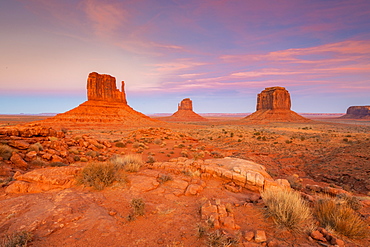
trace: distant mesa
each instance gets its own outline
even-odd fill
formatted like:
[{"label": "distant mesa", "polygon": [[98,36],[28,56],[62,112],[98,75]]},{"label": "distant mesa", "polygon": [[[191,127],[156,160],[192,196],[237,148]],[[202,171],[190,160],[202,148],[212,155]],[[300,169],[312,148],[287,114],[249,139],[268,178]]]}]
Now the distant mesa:
[{"label": "distant mesa", "polygon": [[370,119],[370,106],[350,106],[347,110],[346,114],[340,118],[353,119]]},{"label": "distant mesa", "polygon": [[296,122],[311,121],[303,117],[291,110],[291,101],[289,92],[283,87],[269,87],[264,90],[258,94],[256,112],[244,118],[243,120],[251,121],[268,122],[274,122],[272,121],[281,122]]},{"label": "distant mesa", "polygon": [[93,72],[89,74],[87,81],[87,96],[88,100],[71,110],[47,119],[42,122],[47,122],[90,123],[116,123],[126,125],[135,126],[148,125],[159,122],[158,120],[154,120],[143,114],[132,109],[127,103],[124,87],[124,83],[122,80],[120,92],[116,87],[116,78],[106,74],[100,74],[96,72]]},{"label": "distant mesa", "polygon": [[177,111],[172,115],[169,117],[163,118],[163,120],[170,121],[180,121],[187,122],[204,121],[208,121],[207,119],[199,115],[193,111],[192,101],[188,98],[184,98],[178,105],[178,111]]}]

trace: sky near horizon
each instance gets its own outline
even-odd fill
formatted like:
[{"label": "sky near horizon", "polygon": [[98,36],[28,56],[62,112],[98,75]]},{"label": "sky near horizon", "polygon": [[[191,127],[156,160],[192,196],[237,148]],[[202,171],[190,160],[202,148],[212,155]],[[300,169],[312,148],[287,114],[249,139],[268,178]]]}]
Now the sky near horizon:
[{"label": "sky near horizon", "polygon": [[284,86],[290,93],[292,101],[292,110],[302,113],[344,113],[350,105],[370,105],[370,0],[258,0],[30,0],[0,0],[0,114],[37,113],[58,113],[70,110],[86,100],[86,82],[88,74],[94,71],[116,77],[118,88],[121,80],[125,81],[128,104],[136,110],[145,113],[171,113],[177,111],[177,105],[183,98],[192,98],[194,110],[199,113],[239,113],[255,111],[257,94],[267,87]]}]

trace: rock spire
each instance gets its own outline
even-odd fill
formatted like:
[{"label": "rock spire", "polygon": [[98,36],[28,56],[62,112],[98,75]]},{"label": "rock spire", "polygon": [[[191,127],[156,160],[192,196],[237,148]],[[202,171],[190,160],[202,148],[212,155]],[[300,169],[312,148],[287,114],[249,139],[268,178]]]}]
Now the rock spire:
[{"label": "rock spire", "polygon": [[163,120],[170,121],[181,121],[186,122],[203,121],[207,121],[207,119],[201,116],[193,111],[192,100],[189,99],[191,98],[184,98],[178,105],[178,111],[176,111],[173,115],[169,117],[163,118]]}]

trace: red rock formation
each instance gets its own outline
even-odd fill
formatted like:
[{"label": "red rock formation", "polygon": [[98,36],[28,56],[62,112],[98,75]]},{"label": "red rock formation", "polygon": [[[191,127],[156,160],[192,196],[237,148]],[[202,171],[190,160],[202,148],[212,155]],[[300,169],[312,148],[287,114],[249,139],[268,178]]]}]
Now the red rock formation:
[{"label": "red rock formation", "polygon": [[347,109],[346,115],[345,115],[340,118],[355,119],[370,119],[370,106],[352,106]]},{"label": "red rock formation", "polygon": [[88,100],[106,101],[111,102],[118,102],[122,103],[127,104],[124,88],[124,81],[122,81],[121,92],[116,87],[116,78],[109,75],[103,74],[103,75],[93,72],[89,74],[87,81],[87,94]]},{"label": "red rock formation", "polygon": [[54,117],[41,121],[46,124],[55,122],[62,123],[90,123],[94,124],[99,123],[112,123],[130,126],[139,126],[156,124],[160,121],[152,119],[145,115],[132,109],[127,103],[124,88],[124,83],[122,80],[122,91],[119,91],[116,87],[116,79],[109,75],[103,75],[93,72],[89,74],[87,81],[87,96],[88,100],[77,107],[71,110],[61,114],[59,114]]},{"label": "red rock formation", "polygon": [[269,122],[274,121],[291,122],[295,122],[310,121],[305,118],[290,110],[291,106],[290,93],[283,87],[270,87],[263,90],[259,95],[258,93],[256,112],[244,118],[243,120],[254,121]]},{"label": "red rock formation", "polygon": [[195,121],[206,121],[208,120],[199,115],[193,111],[192,102],[189,98],[186,98],[181,101],[178,106],[178,111],[173,114],[172,116],[165,118],[163,118],[163,120],[170,121],[182,121],[186,122]]}]

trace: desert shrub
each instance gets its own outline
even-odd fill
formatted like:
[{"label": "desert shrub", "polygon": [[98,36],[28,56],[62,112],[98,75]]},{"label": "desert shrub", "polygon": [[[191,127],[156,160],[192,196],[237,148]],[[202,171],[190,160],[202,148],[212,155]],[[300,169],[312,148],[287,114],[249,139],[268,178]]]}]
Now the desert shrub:
[{"label": "desert shrub", "polygon": [[155,158],[151,155],[150,154],[147,158],[147,163],[154,163],[155,162]]},{"label": "desert shrub", "polygon": [[210,247],[219,247],[234,246],[238,246],[239,241],[236,238],[228,237],[222,232],[219,230],[217,230],[208,234],[207,245]]},{"label": "desert shrub", "polygon": [[168,181],[172,181],[173,180],[172,176],[164,174],[162,174],[159,178],[158,176],[158,180],[160,184],[162,184]]},{"label": "desert shrub", "polygon": [[293,189],[297,190],[301,190],[303,187],[303,183],[302,185],[301,181],[297,175],[294,175],[290,176],[286,178],[290,184]]},{"label": "desert shrub", "polygon": [[32,166],[39,167],[43,167],[47,165],[47,162],[46,162],[42,160],[38,157],[37,159],[31,161],[30,164]]},{"label": "desert shrub", "polygon": [[132,221],[136,219],[137,216],[141,216],[145,214],[145,202],[140,198],[135,198],[131,200],[130,204],[131,208],[132,206],[133,212],[128,215],[127,218],[128,221]]},{"label": "desert shrub", "polygon": [[0,157],[1,157],[5,160],[9,160],[12,155],[13,150],[10,146],[6,145],[4,145],[0,144]]},{"label": "desert shrub", "polygon": [[92,187],[98,190],[101,190],[108,186],[110,186],[114,181],[118,180],[117,169],[115,165],[111,163],[107,162],[92,162],[85,166],[82,170],[80,174],[77,178],[78,183],[82,184],[86,186]]},{"label": "desert shrub", "polygon": [[196,228],[197,237],[200,238],[204,237],[209,229],[210,228],[202,224],[199,223],[197,224],[195,230]]},{"label": "desert shrub", "polygon": [[159,145],[163,144],[162,143],[162,140],[158,138],[154,140],[154,144]]},{"label": "desert shrub", "polygon": [[70,151],[70,153],[78,155],[80,152],[80,151],[75,148],[72,148],[68,150],[69,153]]},{"label": "desert shrub", "polygon": [[28,243],[32,241],[33,236],[30,232],[26,231],[19,231],[21,232],[16,232],[12,234],[6,235],[5,236],[3,240],[1,241],[0,246],[3,247],[24,247],[28,246]]},{"label": "desert shrub", "polygon": [[184,150],[182,151],[180,152],[182,153],[180,153],[182,157],[188,157],[188,152]]},{"label": "desert shrub", "polygon": [[74,161],[80,161],[81,157],[80,159],[80,156],[76,155],[74,156],[73,157]]},{"label": "desert shrub", "polygon": [[345,203],[340,203],[336,200],[329,198],[325,198],[317,201],[314,209],[315,215],[321,224],[321,225],[325,227],[333,230],[340,234],[341,234],[350,238],[365,238],[369,233],[368,226],[354,210]]},{"label": "desert shrub", "polygon": [[54,167],[59,167],[66,166],[68,165],[62,162],[53,162],[49,164],[49,166]]},{"label": "desert shrub", "polygon": [[123,148],[126,147],[126,144],[122,142],[117,142],[116,141],[115,146],[119,148]]},{"label": "desert shrub", "polygon": [[89,150],[91,151],[85,152],[87,153],[84,155],[89,156],[93,158],[94,158],[100,155],[99,154],[99,153],[95,151]]},{"label": "desert shrub", "polygon": [[121,156],[115,156],[111,158],[111,162],[119,169],[125,169],[125,170],[130,172],[134,172],[138,171],[143,163],[142,157],[141,155],[131,154],[127,154],[129,155]]},{"label": "desert shrub", "polygon": [[133,144],[133,148],[146,148],[146,145],[143,143],[138,142],[134,142]]},{"label": "desert shrub", "polygon": [[34,151],[38,152],[43,150],[43,148],[42,143],[41,145],[38,141],[37,143],[31,144],[28,149],[28,151]]},{"label": "desert shrub", "polygon": [[348,142],[349,141],[348,138],[343,138],[344,143],[345,142]]},{"label": "desert shrub", "polygon": [[88,159],[85,157],[80,157],[80,161],[83,162],[88,162]]},{"label": "desert shrub", "polygon": [[310,208],[304,200],[299,193],[293,190],[283,189],[270,189],[262,192],[261,195],[267,208],[266,213],[268,217],[271,217],[276,224],[282,227],[298,231],[304,230],[312,225],[312,216]]},{"label": "desert shrub", "polygon": [[140,198],[136,198],[132,199],[130,204],[133,209],[134,214],[140,216],[144,215],[145,207],[145,202]]},{"label": "desert shrub", "polygon": [[354,196],[351,196],[343,193],[338,195],[337,194],[337,198],[345,203],[354,210],[356,211],[362,208],[362,204],[358,198]]}]

